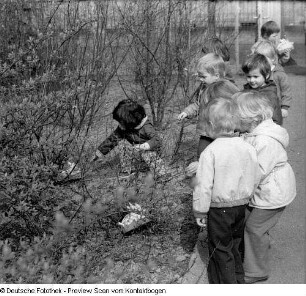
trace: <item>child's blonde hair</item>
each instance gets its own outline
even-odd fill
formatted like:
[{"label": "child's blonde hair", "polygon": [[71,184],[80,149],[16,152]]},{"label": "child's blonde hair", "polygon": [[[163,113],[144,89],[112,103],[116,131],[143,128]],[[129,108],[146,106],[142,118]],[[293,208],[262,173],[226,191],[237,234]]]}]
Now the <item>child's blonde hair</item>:
[{"label": "child's blonde hair", "polygon": [[221,136],[232,136],[239,127],[239,120],[236,115],[237,111],[237,107],[233,100],[224,98],[216,98],[209,102],[206,107],[204,111],[204,121],[206,126],[205,130],[208,136],[212,138],[217,138]]},{"label": "child's blonde hair", "polygon": [[233,99],[237,105],[237,114],[240,120],[240,131],[245,132],[245,131],[249,132],[253,129],[264,120],[271,119],[273,115],[273,108],[268,98],[267,99],[264,95],[257,91],[243,91],[233,95]]},{"label": "child's blonde hair", "polygon": [[198,72],[205,71],[213,75],[219,74],[220,78],[224,78],[225,76],[225,63],[221,56],[218,55],[214,53],[209,53],[200,58],[198,62],[197,67]]},{"label": "child's blonde hair", "polygon": [[240,89],[233,83],[226,79],[221,79],[207,86],[207,89],[205,90],[204,97],[205,104],[212,100],[212,99],[219,98],[231,98],[233,94],[234,94],[240,91]]},{"label": "child's blonde hair", "polygon": [[275,66],[278,62],[278,57],[276,49],[273,43],[272,42],[267,40],[264,40],[256,43],[255,43],[251,49],[252,54],[259,53],[257,54],[261,54],[270,59]]}]

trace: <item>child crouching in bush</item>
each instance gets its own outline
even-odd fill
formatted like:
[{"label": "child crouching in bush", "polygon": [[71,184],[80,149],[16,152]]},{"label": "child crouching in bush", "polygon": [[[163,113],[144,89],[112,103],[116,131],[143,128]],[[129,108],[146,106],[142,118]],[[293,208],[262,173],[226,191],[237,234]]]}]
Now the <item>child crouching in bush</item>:
[{"label": "child crouching in bush", "polygon": [[135,101],[131,99],[126,99],[119,102],[112,112],[114,120],[118,121],[118,126],[112,134],[99,145],[95,153],[94,161],[102,158],[118,145],[123,140],[129,142],[125,145],[119,145],[119,154],[121,166],[121,172],[130,175],[135,169],[135,165],[139,159],[143,159],[155,176],[163,176],[166,172],[164,162],[159,156],[161,145],[161,140],[152,124],[146,115],[144,107],[139,104]]}]

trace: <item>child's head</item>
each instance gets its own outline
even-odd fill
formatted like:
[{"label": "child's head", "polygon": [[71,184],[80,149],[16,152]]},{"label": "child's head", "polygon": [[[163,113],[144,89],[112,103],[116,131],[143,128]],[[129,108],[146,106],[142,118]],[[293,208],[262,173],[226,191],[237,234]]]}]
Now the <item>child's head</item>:
[{"label": "child's head", "polygon": [[207,103],[214,99],[219,98],[224,98],[229,99],[233,96],[232,95],[238,92],[239,92],[239,88],[233,83],[228,80],[224,79],[221,79],[209,85],[205,91],[205,96],[204,94],[205,102],[206,103]]},{"label": "child's head", "polygon": [[265,23],[264,23],[261,28],[261,34],[262,38],[266,39],[274,43],[278,43],[279,39],[280,32],[280,28],[275,21],[269,21]]},{"label": "child's head", "polygon": [[239,126],[239,120],[236,115],[237,111],[237,107],[234,101],[230,99],[222,98],[216,98],[208,103],[204,111],[204,120],[206,127],[205,131],[209,137],[213,138],[217,138],[223,136],[230,136],[234,135],[235,131]]},{"label": "child's head", "polygon": [[276,65],[278,62],[278,56],[276,51],[275,46],[272,42],[267,40],[263,40],[255,44],[252,48],[252,54],[258,53],[264,55],[268,60],[271,66],[274,65]]},{"label": "child's head", "polygon": [[216,81],[225,77],[225,65],[224,61],[221,56],[218,55],[214,53],[209,53],[200,58],[200,59],[197,66],[198,76],[202,82],[207,83],[205,84],[210,84]]},{"label": "child's head", "polygon": [[233,99],[237,105],[237,114],[240,120],[240,128],[241,132],[250,132],[259,124],[263,121],[272,118],[273,112],[273,108],[269,100],[262,94],[256,91],[244,91],[234,94]]},{"label": "child's head", "polygon": [[131,99],[126,99],[121,101],[120,101],[116,107],[114,109],[112,113],[113,115],[113,119],[117,121],[122,129],[124,129],[128,130],[136,128],[142,121],[146,116],[145,110],[144,107],[139,104],[135,101]]},{"label": "child's head", "polygon": [[265,56],[261,54],[256,53],[252,55],[244,62],[244,63],[242,67],[243,72],[246,74],[247,81],[251,87],[251,88],[256,89],[260,87],[265,85],[268,82],[271,75],[271,67],[269,63],[269,62]]},{"label": "child's head", "polygon": [[226,62],[230,60],[230,56],[229,51],[225,44],[218,38],[217,37],[214,37],[210,38],[205,41],[205,45],[203,46],[202,51],[205,54],[210,53],[214,53],[222,57],[222,59]]}]

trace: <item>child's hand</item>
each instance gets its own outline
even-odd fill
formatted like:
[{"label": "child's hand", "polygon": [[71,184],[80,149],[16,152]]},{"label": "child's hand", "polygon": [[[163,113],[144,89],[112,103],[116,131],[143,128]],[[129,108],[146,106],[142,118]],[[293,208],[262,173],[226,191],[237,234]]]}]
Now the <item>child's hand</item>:
[{"label": "child's hand", "polygon": [[288,49],[284,51],[282,55],[282,57],[289,60],[290,58],[290,51],[292,51]]},{"label": "child's hand", "polygon": [[99,150],[96,150],[95,154],[90,160],[90,162],[94,162],[100,160],[102,160],[104,156]]},{"label": "child's hand", "polygon": [[132,146],[137,150],[150,150],[150,145],[148,143],[144,143],[143,144],[139,144]]},{"label": "child's hand", "polygon": [[206,228],[207,226],[207,214],[205,217],[201,218],[196,218],[196,222],[198,226]]},{"label": "child's hand", "polygon": [[198,166],[198,161],[196,161],[191,163],[190,163],[188,167],[187,167],[185,172],[186,174],[186,176],[191,177],[195,174],[196,174],[196,173]]},{"label": "child's hand", "polygon": [[189,115],[185,112],[183,112],[178,115],[178,120],[180,121],[187,117]]},{"label": "child's hand", "polygon": [[288,117],[288,110],[286,109],[281,109],[282,117],[284,118]]}]

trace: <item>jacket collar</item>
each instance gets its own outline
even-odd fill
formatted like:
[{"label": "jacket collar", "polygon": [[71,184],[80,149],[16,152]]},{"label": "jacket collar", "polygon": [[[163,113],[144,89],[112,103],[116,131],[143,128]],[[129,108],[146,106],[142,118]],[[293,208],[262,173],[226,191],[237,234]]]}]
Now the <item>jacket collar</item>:
[{"label": "jacket collar", "polygon": [[145,116],[139,125],[135,127],[135,129],[139,129],[143,127],[143,126],[146,122],[148,118],[146,115],[146,118]]}]

